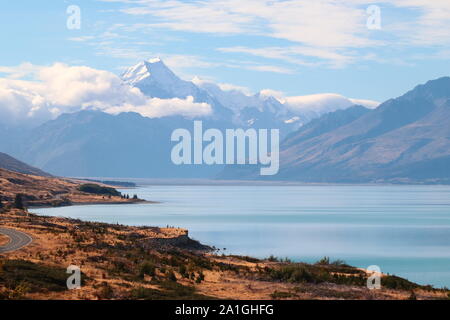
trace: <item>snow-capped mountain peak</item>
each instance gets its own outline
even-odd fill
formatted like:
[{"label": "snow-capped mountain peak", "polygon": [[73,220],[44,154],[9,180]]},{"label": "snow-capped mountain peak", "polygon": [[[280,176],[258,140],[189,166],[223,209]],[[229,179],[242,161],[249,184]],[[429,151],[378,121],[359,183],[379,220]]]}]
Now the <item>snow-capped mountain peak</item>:
[{"label": "snow-capped mountain peak", "polygon": [[296,129],[304,123],[325,113],[347,108],[354,104],[351,100],[336,94],[325,94],[291,97],[282,97],[275,91],[267,89],[255,94],[251,94],[232,86],[219,84],[196,77],[189,81],[181,80],[159,57],[141,62],[130,68],[122,75],[122,79],[131,86],[138,88],[147,96],[163,99],[179,98],[184,100],[191,96],[196,103],[208,103],[213,109],[212,117],[216,120],[229,121],[238,126],[268,128],[280,128],[286,133]]},{"label": "snow-capped mountain peak", "polygon": [[156,58],[141,62],[127,70],[122,76],[123,81],[132,86],[139,88],[145,95],[164,99],[171,98],[180,98],[184,99],[191,96],[198,102],[205,102],[207,101],[199,101],[204,99],[200,99],[202,95],[199,89],[191,82],[182,80],[168,68],[161,58]]},{"label": "snow-capped mountain peak", "polygon": [[160,58],[148,59],[150,60],[143,61],[130,68],[122,75],[122,79],[131,85],[135,85],[147,79],[151,78],[157,82],[168,83],[172,83],[176,82],[181,81],[164,63]]}]

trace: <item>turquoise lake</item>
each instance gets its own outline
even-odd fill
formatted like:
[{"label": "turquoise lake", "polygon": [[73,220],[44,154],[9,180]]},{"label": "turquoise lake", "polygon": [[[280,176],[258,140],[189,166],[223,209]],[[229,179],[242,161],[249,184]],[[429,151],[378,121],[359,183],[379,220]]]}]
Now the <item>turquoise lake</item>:
[{"label": "turquoise lake", "polygon": [[238,254],[265,257],[272,255],[299,261],[314,262],[324,256],[344,260],[348,263],[360,267],[378,265],[384,273],[395,274],[422,284],[431,284],[437,287],[450,287],[450,186],[299,186],[215,186],[144,186],[130,190],[120,190],[126,193],[137,194],[140,198],[162,202],[158,204],[107,205],[74,206],[70,207],[37,209],[30,210],[39,214],[77,218],[85,220],[133,225],[174,226],[188,229],[191,237],[209,245],[224,249],[225,254]]}]

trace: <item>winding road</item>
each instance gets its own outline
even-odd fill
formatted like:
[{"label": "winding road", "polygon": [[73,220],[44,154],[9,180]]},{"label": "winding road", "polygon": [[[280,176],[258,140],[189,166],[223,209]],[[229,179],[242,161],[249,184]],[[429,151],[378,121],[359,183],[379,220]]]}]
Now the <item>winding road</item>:
[{"label": "winding road", "polygon": [[24,247],[31,243],[33,241],[32,237],[27,234],[23,232],[12,229],[6,228],[1,228],[0,226],[0,233],[10,238],[10,242],[3,246],[0,246],[0,254],[8,252],[15,251]]}]

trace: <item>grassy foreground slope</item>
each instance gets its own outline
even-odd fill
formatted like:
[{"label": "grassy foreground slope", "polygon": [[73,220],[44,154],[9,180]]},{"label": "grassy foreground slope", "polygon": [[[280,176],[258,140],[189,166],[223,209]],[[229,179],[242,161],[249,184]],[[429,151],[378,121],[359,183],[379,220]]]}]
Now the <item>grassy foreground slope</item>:
[{"label": "grassy foreground slope", "polygon": [[[87,222],[69,219],[37,216],[21,210],[14,209],[0,214],[0,225],[26,232],[35,240],[23,249],[0,256],[0,299],[410,299],[448,299],[448,291],[418,285],[401,278],[384,275],[381,280],[382,290],[368,290],[366,284],[368,275],[365,271],[337,262],[331,262],[325,259],[316,264],[294,263],[273,258],[263,260],[247,257],[215,255],[209,248],[189,238],[186,230],[174,228],[137,227]],[[65,271],[70,264],[81,267],[83,283],[81,290],[67,290],[65,283],[68,276]]]},{"label": "grassy foreground slope", "polygon": [[[21,194],[24,201],[28,206],[54,206],[76,204],[99,203],[129,203],[139,201],[139,199],[125,199],[116,191],[109,187],[96,184],[88,184],[93,186],[97,186],[96,192],[92,192],[91,188],[82,188],[87,185],[84,181],[65,178],[47,177],[20,173],[3,169],[0,168],[0,196],[3,201],[12,202],[17,194]],[[100,192],[105,189],[104,193]]]},{"label": "grassy foreground slope", "polygon": [[[76,180],[27,175],[0,169],[0,226],[28,233],[34,241],[22,249],[0,255],[0,299],[410,299],[448,299],[448,291],[418,285],[398,277],[383,275],[381,290],[369,290],[366,285],[369,275],[365,271],[349,266],[342,262],[334,262],[324,259],[315,264],[297,263],[270,258],[263,260],[247,257],[217,255],[213,249],[189,238],[187,230],[178,228],[138,227],[89,222],[72,219],[38,216],[21,207],[33,205],[66,205],[80,203],[132,203],[140,200],[121,196],[105,185],[92,186]],[[82,274],[82,289],[69,291],[66,286],[67,275],[66,270],[71,264],[80,267]],[[0,245],[7,243],[8,238],[0,237]]]}]

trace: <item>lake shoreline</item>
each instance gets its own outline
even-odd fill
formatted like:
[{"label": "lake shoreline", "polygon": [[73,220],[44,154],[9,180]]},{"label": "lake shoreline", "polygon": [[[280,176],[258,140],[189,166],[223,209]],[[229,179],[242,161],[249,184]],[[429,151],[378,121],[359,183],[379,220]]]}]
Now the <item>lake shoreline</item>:
[{"label": "lake shoreline", "polygon": [[81,206],[52,209],[35,209],[41,214],[67,216],[94,221],[132,225],[178,226],[189,230],[191,236],[203,243],[226,249],[225,253],[247,255],[263,258],[271,254],[296,260],[313,262],[324,256],[345,260],[353,265],[365,268],[371,265],[379,265],[382,271],[400,275],[422,284],[432,284],[437,287],[450,286],[450,258],[446,253],[450,245],[444,236],[450,227],[449,220],[450,195],[449,186],[357,186],[322,186],[318,187],[300,186],[289,186],[283,187],[267,186],[255,188],[248,186],[146,186],[134,190],[140,198],[155,200],[162,203],[154,206],[138,205],[127,207],[126,214],[123,206]]},{"label": "lake shoreline", "polygon": [[124,202],[122,201],[105,201],[83,202],[74,202],[70,204],[64,205],[65,204],[59,205],[38,205],[32,204],[27,207],[30,209],[45,209],[52,208],[69,207],[84,206],[88,206],[93,205],[91,206],[102,205],[123,205],[144,204],[160,204],[163,202],[144,200],[141,199],[137,201]]},{"label": "lake shoreline", "polygon": [[[140,187],[153,186],[217,186],[279,186],[283,187],[298,186],[381,186],[379,187],[388,186],[449,186],[450,184],[440,183],[434,183],[388,182],[363,182],[359,183],[343,182],[305,182],[282,180],[230,180],[187,178],[188,179],[156,178],[95,178],[98,179],[112,179],[117,180],[120,182],[131,182],[137,185],[134,187],[128,187],[128,188],[117,186],[118,189],[135,189]],[[70,178],[79,180],[86,179],[95,179],[93,178]]]},{"label": "lake shoreline", "polygon": [[[20,210],[4,212],[0,218],[5,226],[28,233],[35,239],[29,246],[2,256],[3,271],[2,276],[12,280],[17,272],[27,271],[27,286],[35,289],[30,293],[25,291],[20,298],[39,299],[77,300],[110,299],[120,300],[165,299],[235,299],[268,300],[327,299],[370,300],[377,299],[404,300],[413,297],[420,299],[447,299],[447,291],[419,285],[395,276],[381,275],[383,286],[380,290],[370,290],[365,286],[369,273],[341,262],[324,259],[314,264],[296,263],[271,257],[264,259],[233,255],[223,256],[207,253],[211,248],[189,239],[187,230],[175,228],[163,229],[156,227],[136,227],[96,222],[90,222],[74,219],[34,215]],[[62,266],[75,263],[81,266],[85,279],[82,288],[76,292],[55,286],[52,277],[60,274],[65,286],[66,271]],[[10,294],[8,287],[4,287],[0,280],[0,297]],[[42,273],[49,275],[42,279]]]}]

